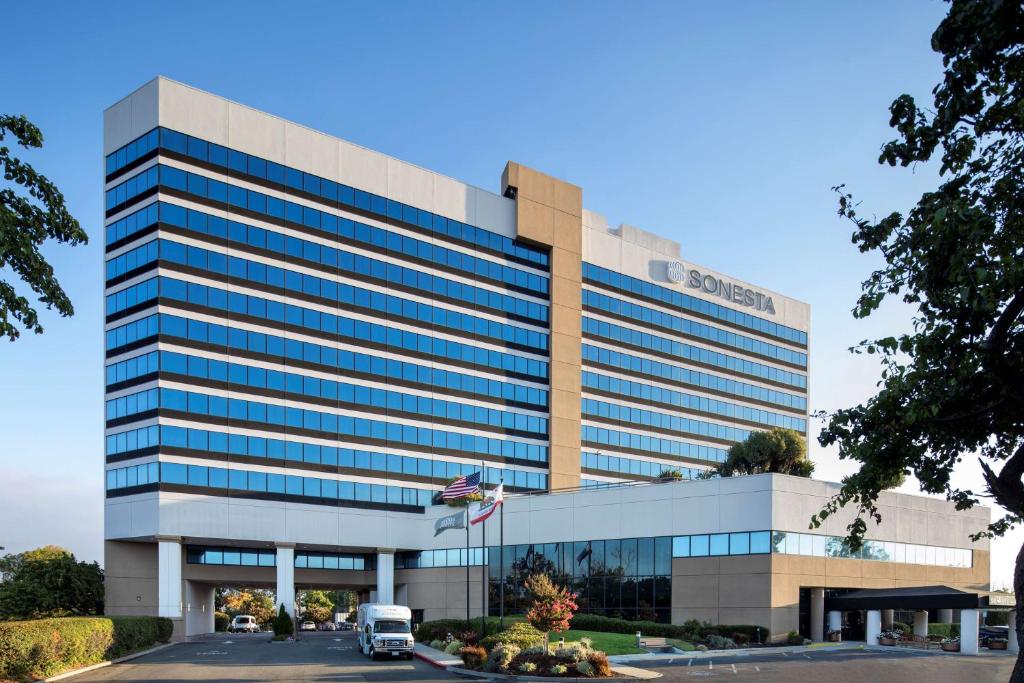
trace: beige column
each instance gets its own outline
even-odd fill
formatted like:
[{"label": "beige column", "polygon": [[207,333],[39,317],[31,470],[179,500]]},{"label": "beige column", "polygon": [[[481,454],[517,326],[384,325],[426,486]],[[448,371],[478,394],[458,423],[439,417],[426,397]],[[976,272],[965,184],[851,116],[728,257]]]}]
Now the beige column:
[{"label": "beige column", "polygon": [[505,167],[502,178],[503,195],[516,199],[517,238],[550,248],[550,415],[549,490],[579,487],[580,476],[582,277],[582,191],[579,187],[510,161]]},{"label": "beige column", "polygon": [[812,641],[821,642],[825,640],[824,635],[824,588],[810,588],[810,637]]}]

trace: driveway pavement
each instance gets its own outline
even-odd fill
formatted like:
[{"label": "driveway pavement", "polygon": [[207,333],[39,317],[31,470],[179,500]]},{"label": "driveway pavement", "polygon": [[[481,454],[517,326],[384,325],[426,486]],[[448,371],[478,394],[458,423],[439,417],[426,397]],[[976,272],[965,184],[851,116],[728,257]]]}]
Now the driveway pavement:
[{"label": "driveway pavement", "polygon": [[932,683],[1002,683],[1009,679],[1014,659],[1008,656],[986,656],[976,657],[907,650],[853,649],[834,650],[823,649],[797,653],[772,653],[699,658],[683,655],[664,661],[645,663],[632,660],[631,665],[661,673],[664,681],[693,681],[701,679],[746,679],[752,683],[806,681],[816,683],[906,683],[917,681]]},{"label": "driveway pavement", "polygon": [[230,682],[253,681],[297,681],[378,682],[401,681],[406,682],[456,680],[453,676],[418,660],[372,661],[357,652],[355,634],[351,632],[320,632],[301,635],[297,642],[270,643],[270,634],[215,634],[199,641],[179,644],[127,662],[100,669],[69,679],[69,683],[92,681],[213,681]]}]

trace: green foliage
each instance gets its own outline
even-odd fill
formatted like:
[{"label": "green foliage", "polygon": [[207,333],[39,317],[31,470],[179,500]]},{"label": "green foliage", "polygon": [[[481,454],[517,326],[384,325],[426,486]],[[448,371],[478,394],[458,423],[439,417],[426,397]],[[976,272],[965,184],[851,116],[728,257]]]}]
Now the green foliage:
[{"label": "green foliage", "polygon": [[70,552],[55,546],[46,546],[25,553],[5,556],[0,564],[3,580],[0,584],[0,619],[35,619],[47,617],[100,615],[103,610],[103,572],[96,563],[77,562]]},{"label": "green foliage", "polygon": [[544,645],[544,634],[528,623],[520,622],[511,625],[502,632],[488,636],[482,640],[481,644],[491,650],[499,643],[508,644],[514,644],[522,650]]},{"label": "green foliage", "polygon": [[607,677],[611,676],[611,670],[610,663],[606,654],[602,652],[592,652],[588,658],[587,662],[592,668],[594,677]]},{"label": "green foliage", "polygon": [[711,649],[717,649],[721,650],[726,649],[736,649],[736,643],[730,638],[711,633],[706,636],[704,642]]},{"label": "green foliage", "polygon": [[1013,613],[1006,611],[989,611],[985,618],[985,624],[993,626],[1007,626],[1008,624],[1009,616]]},{"label": "green foliage", "polygon": [[674,481],[682,480],[683,477],[681,471],[677,469],[665,468],[659,473],[658,478],[664,480],[676,480]]},{"label": "green foliage", "polygon": [[[89,241],[86,233],[65,207],[63,196],[56,186],[31,166],[14,156],[8,146],[0,146],[0,165],[10,186],[0,189],[0,269],[8,268],[37,295],[42,303],[66,317],[74,314],[73,305],[54,275],[53,269],[40,252],[40,246],[49,239],[73,246]],[[17,325],[38,333],[43,331],[36,310],[24,296],[20,296],[12,284],[0,278],[0,335],[14,341],[21,335]],[[42,132],[24,116],[1,115],[0,120],[0,142],[10,133],[24,149],[43,147]]]},{"label": "green foliage", "polygon": [[214,615],[215,632],[225,632],[230,624],[231,618],[227,613],[217,611]]},{"label": "green foliage", "polygon": [[464,643],[457,639],[455,639],[446,644],[443,651],[447,654],[456,654],[464,647]]},{"label": "green foliage", "polygon": [[752,431],[746,440],[734,444],[729,450],[727,460],[716,468],[718,473],[723,476],[745,475],[772,472],[804,477],[810,477],[814,469],[814,464],[808,459],[805,439],[795,430],[777,427],[766,431]]},{"label": "green foliage", "polygon": [[507,670],[512,661],[520,652],[520,648],[514,644],[506,643],[498,643],[490,652],[485,665],[485,669],[490,672],[502,672]]},{"label": "green foliage", "polygon": [[593,677],[595,674],[594,667],[587,661],[583,661],[576,664],[576,669],[579,674],[584,677]]},{"label": "green foliage", "polygon": [[441,619],[443,620],[426,621],[418,625],[414,634],[417,641],[424,642],[428,642],[434,640],[445,640],[449,634],[460,633],[466,629],[466,621],[455,619]]},{"label": "green foliage", "polygon": [[551,666],[549,670],[552,676],[561,676],[567,674],[568,669],[565,665],[561,664],[556,664]]},{"label": "green foliage", "polygon": [[[958,638],[960,635],[960,624],[956,623],[929,623],[928,628],[928,636],[940,636],[944,638]],[[912,629],[902,631],[906,634],[913,633]]]},{"label": "green foliage", "polygon": [[577,608],[574,594],[564,587],[554,584],[547,575],[538,573],[528,577],[524,584],[531,597],[531,605],[526,614],[526,619],[531,625],[544,634],[546,644],[549,631],[562,632],[567,631],[570,627],[570,622]]},{"label": "green foliage", "polygon": [[790,645],[802,645],[804,640],[803,636],[801,636],[798,632],[794,631],[787,632],[787,643]]},{"label": "green foliage", "polygon": [[334,604],[329,593],[325,591],[315,590],[303,591],[300,602],[304,610],[303,616],[317,623],[328,621],[333,614]]},{"label": "green foliage", "polygon": [[[862,253],[879,253],[885,263],[865,280],[853,313],[858,319],[872,315],[886,298],[897,297],[916,309],[911,332],[864,341],[852,351],[880,355],[883,372],[877,393],[862,404],[832,413],[818,440],[824,446],[838,445],[840,457],[858,462],[861,469],[844,480],[842,489],[811,521],[815,527],[847,503],[857,506],[857,518],[847,527],[852,547],[858,548],[866,531],[866,519],[881,520],[876,498],[893,480],[912,472],[926,493],[943,494],[962,510],[975,506],[984,493],[952,484],[951,471],[967,455],[977,454],[988,494],[1008,512],[977,535],[1001,535],[1021,521],[1024,510],[1024,256],[1024,114],[1024,53],[1021,29],[1024,11],[1020,3],[985,0],[956,0],[932,36],[932,48],[942,55],[945,73],[929,107],[919,107],[912,96],[902,94],[890,105],[890,123],[898,137],[884,146],[878,163],[906,167],[933,161],[940,166],[938,188],[924,193],[906,213],[896,212],[878,219],[862,219],[852,196],[839,187],[839,215],[854,223],[853,242]],[[1024,589],[1024,575],[1018,558],[1017,591]]]},{"label": "green foliage", "polygon": [[892,625],[892,630],[899,630],[905,634],[913,634],[913,628],[909,625],[902,622],[894,621]]},{"label": "green foliage", "polygon": [[294,622],[286,610],[283,604],[280,604],[277,616],[273,619],[273,628],[275,636],[280,637],[286,637],[294,634],[295,631]]},{"label": "green foliage", "polygon": [[162,641],[168,641],[174,626],[169,619],[154,617],[73,617],[23,621],[0,622],[0,680],[29,680],[52,676],[65,671],[119,657]]},{"label": "green foliage", "polygon": [[712,634],[735,638],[735,634],[741,634],[747,638],[749,642],[765,642],[768,638],[769,632],[767,628],[755,625],[712,625],[706,622],[702,623],[694,619],[688,620],[679,625],[652,622],[617,619],[592,614],[578,613],[571,620],[571,629],[577,630],[633,634],[639,630],[646,636],[672,638],[692,642],[703,641],[708,635]]}]

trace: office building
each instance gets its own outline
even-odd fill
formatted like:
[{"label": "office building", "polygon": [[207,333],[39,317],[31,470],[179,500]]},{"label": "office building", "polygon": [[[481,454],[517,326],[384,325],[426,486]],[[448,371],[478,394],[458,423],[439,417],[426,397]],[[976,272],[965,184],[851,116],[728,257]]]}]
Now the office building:
[{"label": "office building", "polygon": [[[107,610],[111,613],[157,613],[177,619],[179,637],[211,631],[214,586],[265,585],[292,611],[296,587],[355,588],[378,600],[404,602],[426,619],[465,613],[466,562],[481,589],[470,592],[470,610],[496,612],[501,576],[507,576],[506,607],[518,609],[517,576],[544,568],[574,583],[586,611],[628,618],[760,624],[775,637],[790,630],[820,631],[825,590],[941,583],[973,590],[988,588],[988,546],[967,536],[987,523],[987,509],[958,514],[945,502],[887,493],[885,522],[855,558],[837,540],[842,520],[807,534],[807,520],[836,489],[831,484],[774,475],[707,481],[692,480],[752,431],[781,425],[807,436],[809,308],[800,301],[690,262],[677,243],[628,225],[614,227],[583,206],[583,189],[514,162],[508,162],[492,193],[160,77],[105,111],[105,421]],[[505,551],[500,551],[496,521],[472,530],[469,553],[459,531],[433,536],[434,521],[448,512],[437,495],[453,477],[477,471],[512,494],[505,509]],[[667,471],[681,474],[683,481],[656,484]]]}]

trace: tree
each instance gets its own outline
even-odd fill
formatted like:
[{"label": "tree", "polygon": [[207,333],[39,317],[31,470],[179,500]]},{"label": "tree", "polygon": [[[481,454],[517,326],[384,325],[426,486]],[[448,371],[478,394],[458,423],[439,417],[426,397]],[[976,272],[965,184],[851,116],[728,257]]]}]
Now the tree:
[{"label": "tree", "polygon": [[752,431],[745,441],[735,443],[729,450],[727,460],[717,466],[716,471],[723,476],[747,475],[770,472],[805,477],[810,477],[814,469],[814,464],[807,457],[805,440],[799,433],[791,429],[774,428],[767,431]]},{"label": "tree", "polygon": [[284,604],[280,604],[277,615],[273,621],[273,628],[276,639],[284,639],[294,634],[294,623],[291,617],[285,608]]},{"label": "tree", "polygon": [[270,623],[274,616],[274,601],[271,591],[262,589],[254,590],[224,590],[221,599],[224,612],[233,617],[241,614],[253,616],[260,625]]},{"label": "tree", "polygon": [[[9,147],[0,145],[0,164],[3,168],[4,179],[13,186],[0,188],[0,268],[7,267],[35,292],[48,309],[56,309],[61,316],[70,317],[74,312],[72,303],[57,281],[53,269],[40,252],[39,246],[48,239],[73,246],[89,241],[87,235],[65,206],[63,196],[53,183],[11,153]],[[0,335],[15,341],[20,335],[17,324],[38,334],[43,332],[36,310],[25,297],[18,294],[12,284],[0,278]],[[24,116],[0,115],[0,142],[10,133],[24,149],[43,147],[42,132]],[[16,186],[23,187],[28,196],[15,192]]]},{"label": "tree", "polygon": [[[970,508],[987,496],[1008,512],[971,538],[1000,536],[1020,522],[1024,513],[1024,165],[1024,11],[1020,3],[995,0],[953,0],[949,12],[932,35],[932,48],[943,57],[944,78],[934,89],[931,109],[921,108],[910,95],[900,95],[889,108],[897,138],[882,147],[879,163],[903,167],[938,161],[938,188],[925,193],[909,211],[869,220],[859,216],[854,198],[839,186],[839,215],[854,223],[853,241],[862,253],[878,252],[885,263],[865,280],[853,313],[855,319],[870,316],[887,297],[898,297],[916,309],[909,332],[862,342],[851,351],[881,355],[882,371],[877,393],[862,404],[830,414],[818,442],[838,446],[840,457],[859,463],[859,471],[843,480],[840,492],[811,520],[815,527],[845,504],[856,505],[857,517],[847,528],[851,547],[859,547],[866,531],[866,518],[881,521],[877,498],[886,485],[906,471],[915,474],[924,492],[944,495],[960,509]],[[954,466],[966,457],[977,458],[985,483],[983,492],[955,486],[950,479]],[[1024,547],[1015,559],[1014,590],[1024,592]],[[1016,612],[1018,640],[1024,646],[1024,611]],[[1024,681],[1024,660],[1018,658],[1011,681]]]},{"label": "tree", "polygon": [[317,623],[329,621],[333,615],[334,603],[327,592],[319,590],[308,590],[303,593],[301,601],[305,617]]},{"label": "tree", "polygon": [[534,574],[527,578],[525,585],[531,597],[531,605],[526,614],[526,621],[538,630],[544,633],[545,651],[549,648],[549,631],[562,632],[569,630],[571,620],[578,607],[575,601],[576,596],[565,588],[555,585],[546,574]]},{"label": "tree", "polygon": [[56,546],[46,546],[17,555],[7,555],[1,560],[3,580],[0,584],[0,619],[22,619],[103,614],[103,572],[96,563],[77,562],[71,552]]}]

